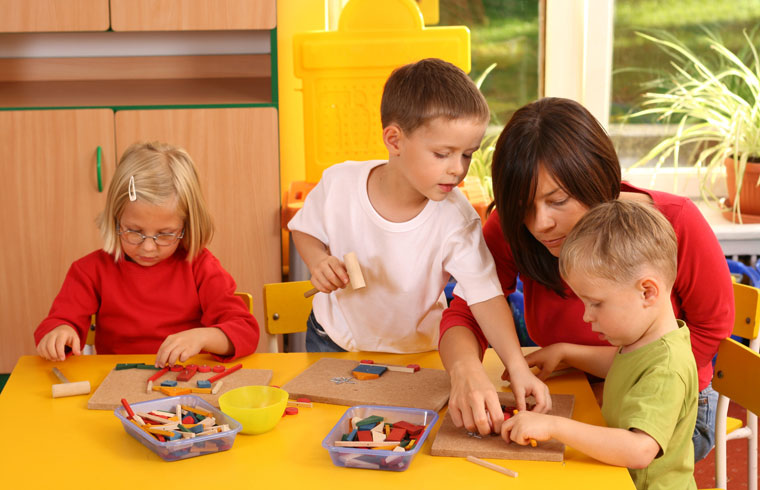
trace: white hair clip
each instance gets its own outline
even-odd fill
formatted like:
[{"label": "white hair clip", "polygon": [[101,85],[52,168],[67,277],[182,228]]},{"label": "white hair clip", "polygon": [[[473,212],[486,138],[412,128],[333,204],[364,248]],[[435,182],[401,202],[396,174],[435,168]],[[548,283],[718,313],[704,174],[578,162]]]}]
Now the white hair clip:
[{"label": "white hair clip", "polygon": [[136,192],[135,184],[134,180],[134,176],[131,176],[129,181],[128,190],[129,201],[134,201],[137,199]]}]

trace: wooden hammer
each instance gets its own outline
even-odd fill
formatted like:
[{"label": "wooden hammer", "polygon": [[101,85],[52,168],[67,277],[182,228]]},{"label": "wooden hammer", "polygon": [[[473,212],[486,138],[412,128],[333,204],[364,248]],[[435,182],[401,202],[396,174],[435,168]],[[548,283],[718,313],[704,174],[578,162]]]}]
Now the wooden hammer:
[{"label": "wooden hammer", "polygon": [[[344,261],[351,285],[354,290],[360,289],[366,286],[361,270],[356,254],[354,252],[350,252],[344,255]],[[310,297],[319,292],[317,288],[313,288],[303,294],[305,298]]]},{"label": "wooden hammer", "polygon": [[54,374],[58,377],[62,384],[56,384],[52,385],[52,397],[54,398],[86,394],[89,394],[91,389],[89,381],[71,382],[68,380],[58,368],[54,367],[52,370]]}]

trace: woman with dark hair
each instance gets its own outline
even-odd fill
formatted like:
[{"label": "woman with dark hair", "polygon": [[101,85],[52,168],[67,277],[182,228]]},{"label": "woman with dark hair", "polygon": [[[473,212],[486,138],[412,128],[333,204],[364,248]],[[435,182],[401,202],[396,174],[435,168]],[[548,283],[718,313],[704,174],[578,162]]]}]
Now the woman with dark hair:
[{"label": "woman with dark hair", "polygon": [[[723,253],[712,230],[694,204],[687,198],[661,192],[637,188],[621,181],[620,165],[613,145],[603,128],[585,108],[573,100],[545,97],[518,110],[503,130],[496,145],[492,166],[495,206],[483,229],[486,241],[495,261],[503,292],[507,295],[514,291],[518,274],[524,285],[525,319],[530,338],[543,347],[562,342],[587,345],[609,345],[583,321],[584,304],[561,279],[558,268],[558,259],[564,239],[583,215],[594,205],[616,199],[629,199],[653,205],[671,222],[678,238],[678,273],[671,298],[676,316],[687,324],[698,371],[700,391],[698,417],[693,439],[696,460],[703,458],[714,444],[714,424],[717,394],[711,387],[712,363],[720,340],[731,334],[734,314],[731,280]],[[501,425],[498,415],[486,408],[498,402],[495,390],[479,361],[489,343],[496,348],[505,336],[499,332],[481,331],[465,302],[455,296],[441,321],[440,355],[451,378],[450,412],[456,425],[485,434]],[[557,365],[550,350],[543,349],[527,356],[528,363],[542,368],[540,377],[545,379]],[[511,321],[504,328],[515,328]]]}]

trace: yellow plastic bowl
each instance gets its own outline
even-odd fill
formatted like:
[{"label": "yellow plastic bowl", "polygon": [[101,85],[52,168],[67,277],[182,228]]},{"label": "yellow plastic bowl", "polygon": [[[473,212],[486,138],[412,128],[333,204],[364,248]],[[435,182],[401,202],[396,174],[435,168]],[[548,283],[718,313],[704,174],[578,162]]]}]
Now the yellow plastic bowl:
[{"label": "yellow plastic bowl", "polygon": [[221,395],[218,400],[220,408],[223,412],[241,423],[242,427],[241,432],[247,434],[261,434],[273,429],[282,417],[286,407],[289,394],[282,389],[269,386],[252,385],[233,389]]}]

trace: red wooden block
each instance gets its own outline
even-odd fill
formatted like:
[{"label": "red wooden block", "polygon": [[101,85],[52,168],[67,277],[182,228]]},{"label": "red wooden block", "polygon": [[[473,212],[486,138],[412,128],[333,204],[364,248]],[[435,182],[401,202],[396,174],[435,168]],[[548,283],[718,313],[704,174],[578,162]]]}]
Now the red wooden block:
[{"label": "red wooden block", "polygon": [[511,414],[507,413],[509,412],[504,412],[503,415],[504,415],[504,419],[505,421],[511,418]]},{"label": "red wooden block", "polygon": [[179,372],[183,370],[184,368],[184,366],[177,364],[175,364],[170,368],[172,372]]},{"label": "red wooden block", "polygon": [[198,368],[198,371],[202,373],[207,373],[211,371],[211,367],[208,367],[210,366],[204,364]]},{"label": "red wooden block", "polygon": [[[401,441],[406,436],[407,432],[406,428],[393,427],[390,431],[389,435],[387,436],[386,441]],[[361,432],[363,431],[358,431]]]},{"label": "red wooden block", "polygon": [[179,381],[189,381],[196,373],[198,367],[194,365],[188,366],[181,372],[177,375],[176,380]]},{"label": "red wooden block", "polygon": [[189,416],[185,416],[182,420],[182,424],[194,424],[196,423],[195,419],[191,416],[187,415]]},{"label": "red wooden block", "polygon": [[360,363],[367,364],[374,364],[374,360],[368,360],[364,359],[366,360],[361,360]]},{"label": "red wooden block", "polygon": [[285,415],[294,415],[298,414],[298,408],[296,407],[287,407],[285,410]]},{"label": "red wooden block", "polygon": [[358,431],[357,432],[358,440],[361,441],[372,442],[373,440],[373,436],[370,430],[360,430]]},{"label": "red wooden block", "polygon": [[212,368],[213,372],[218,373],[224,372],[225,370],[225,366],[221,365],[217,365]]},{"label": "red wooden block", "polygon": [[414,369],[415,372],[419,371],[421,369],[419,365],[417,364],[409,364],[405,367],[409,368]]},{"label": "red wooden block", "polygon": [[301,397],[302,398],[297,398],[296,402],[307,403],[311,403],[311,401],[309,398]]}]

